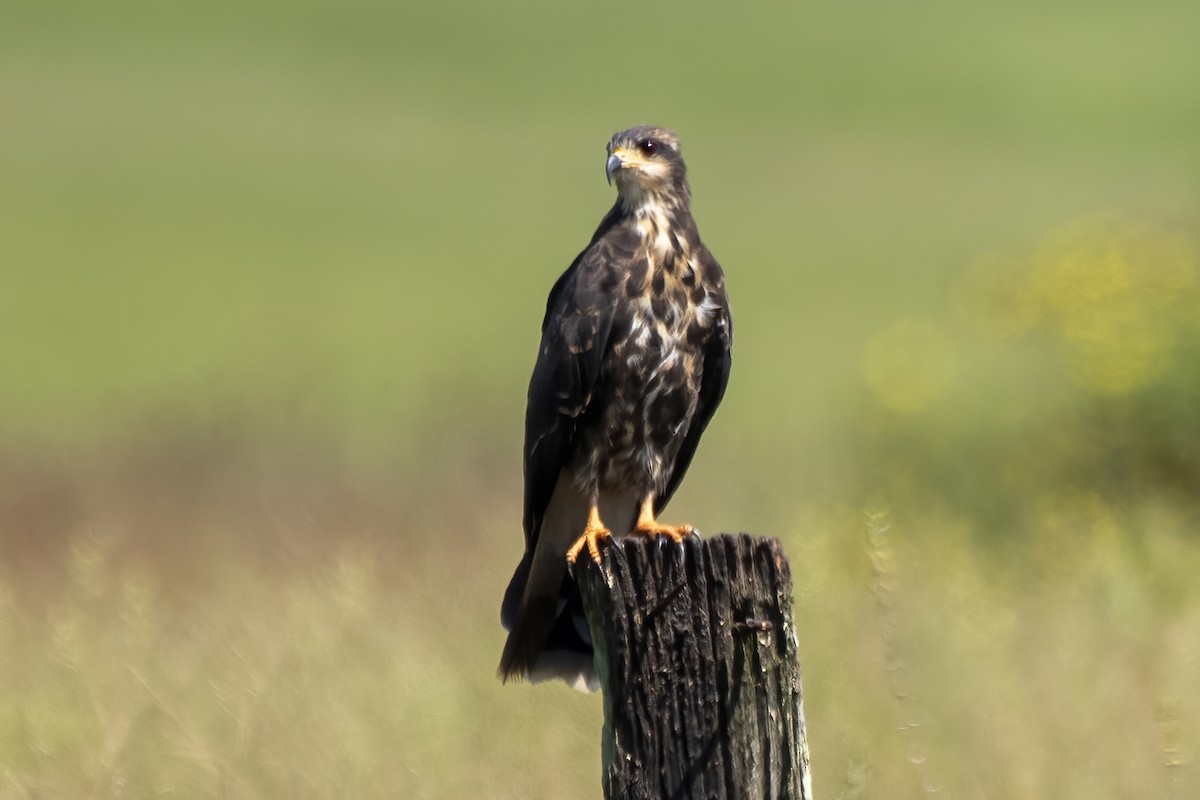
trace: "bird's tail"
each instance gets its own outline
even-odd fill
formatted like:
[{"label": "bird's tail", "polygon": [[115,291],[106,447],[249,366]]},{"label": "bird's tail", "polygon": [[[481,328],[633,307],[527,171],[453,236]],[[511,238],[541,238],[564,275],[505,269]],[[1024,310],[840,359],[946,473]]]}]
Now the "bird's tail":
[{"label": "bird's tail", "polygon": [[527,678],[535,682],[558,678],[579,689],[596,691],[598,684],[592,661],[592,646],[577,586],[567,572],[565,553],[584,528],[589,506],[587,501],[569,479],[559,479],[533,541],[515,571],[503,601],[501,615],[502,624],[510,632],[502,654],[498,672],[503,680]]},{"label": "bird's tail", "polygon": [[582,691],[597,691],[598,683],[593,664],[593,649],[578,589],[573,579],[566,574],[565,562],[557,572],[540,570],[534,574],[535,582],[530,582],[531,558],[527,554],[516,568],[503,602],[501,616],[502,624],[510,631],[502,654],[498,672],[503,681],[527,678],[534,682],[559,679]]},{"label": "bird's tail", "polygon": [[[584,529],[590,504],[569,482],[560,480],[543,517],[533,548],[528,549],[515,571],[503,601],[501,615],[502,625],[510,632],[502,654],[498,672],[503,680],[527,678],[534,682],[559,678],[581,691],[598,691],[599,682],[593,662],[593,647],[578,586],[568,573],[565,554]],[[623,533],[631,527],[636,508],[636,501],[631,496],[602,494],[599,502],[601,516]]]}]

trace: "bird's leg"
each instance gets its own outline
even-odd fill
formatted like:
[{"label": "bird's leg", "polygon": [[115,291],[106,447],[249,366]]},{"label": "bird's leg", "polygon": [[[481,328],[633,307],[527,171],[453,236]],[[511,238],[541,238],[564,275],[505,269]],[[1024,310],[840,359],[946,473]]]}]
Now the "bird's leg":
[{"label": "bird's leg", "polygon": [[670,526],[662,525],[656,521],[654,509],[654,494],[652,493],[646,496],[642,502],[636,524],[632,533],[655,537],[664,536],[669,538],[676,543],[680,543],[687,537],[698,534],[695,528],[689,525]]},{"label": "bird's leg", "polygon": [[583,533],[568,550],[566,556],[568,563],[573,565],[582,551],[586,547],[590,556],[595,563],[599,564],[601,560],[599,545],[601,541],[611,539],[612,533],[602,524],[597,501],[592,501],[589,506],[588,519]]}]

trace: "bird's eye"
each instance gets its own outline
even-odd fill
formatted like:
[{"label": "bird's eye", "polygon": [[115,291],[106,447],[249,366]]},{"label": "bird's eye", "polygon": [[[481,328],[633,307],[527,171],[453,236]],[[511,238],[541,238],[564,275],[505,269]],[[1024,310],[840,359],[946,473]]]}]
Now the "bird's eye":
[{"label": "bird's eye", "polygon": [[657,142],[651,139],[645,139],[638,142],[637,146],[642,155],[646,157],[650,157],[654,155],[658,148]]}]

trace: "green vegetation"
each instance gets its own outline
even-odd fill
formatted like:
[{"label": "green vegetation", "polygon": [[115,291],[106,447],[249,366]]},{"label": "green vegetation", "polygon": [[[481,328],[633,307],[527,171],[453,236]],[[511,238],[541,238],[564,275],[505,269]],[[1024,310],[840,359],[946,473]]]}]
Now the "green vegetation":
[{"label": "green vegetation", "polygon": [[545,293],[613,198],[600,173],[610,132],[640,121],[675,127],[686,144],[700,229],[728,272],[737,335],[731,391],[668,518],[783,537],[794,567],[815,783],[822,798],[1200,796],[1200,213],[1200,56],[1195,3],[968,6],[937,0],[921,7],[853,4],[572,8],[554,3],[45,3],[17,0],[0,9],[0,675],[0,797],[596,797],[600,702],[559,687],[499,686],[497,603],[520,548],[520,421]]}]

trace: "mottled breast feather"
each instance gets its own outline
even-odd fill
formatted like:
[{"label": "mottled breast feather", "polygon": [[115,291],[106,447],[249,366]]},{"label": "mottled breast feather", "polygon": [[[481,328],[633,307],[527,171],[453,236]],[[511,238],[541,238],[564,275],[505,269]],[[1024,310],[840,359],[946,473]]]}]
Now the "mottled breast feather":
[{"label": "mottled breast feather", "polygon": [[658,508],[666,504],[690,463],[700,436],[720,401],[728,380],[732,332],[722,270],[702,243],[687,208],[671,208],[652,213],[631,213],[616,205],[591,242],[557,283],[549,300],[543,330],[543,345],[531,384],[527,420],[526,485],[526,532],[535,531],[560,470],[571,467],[584,494],[616,489],[638,494],[655,493]]}]

